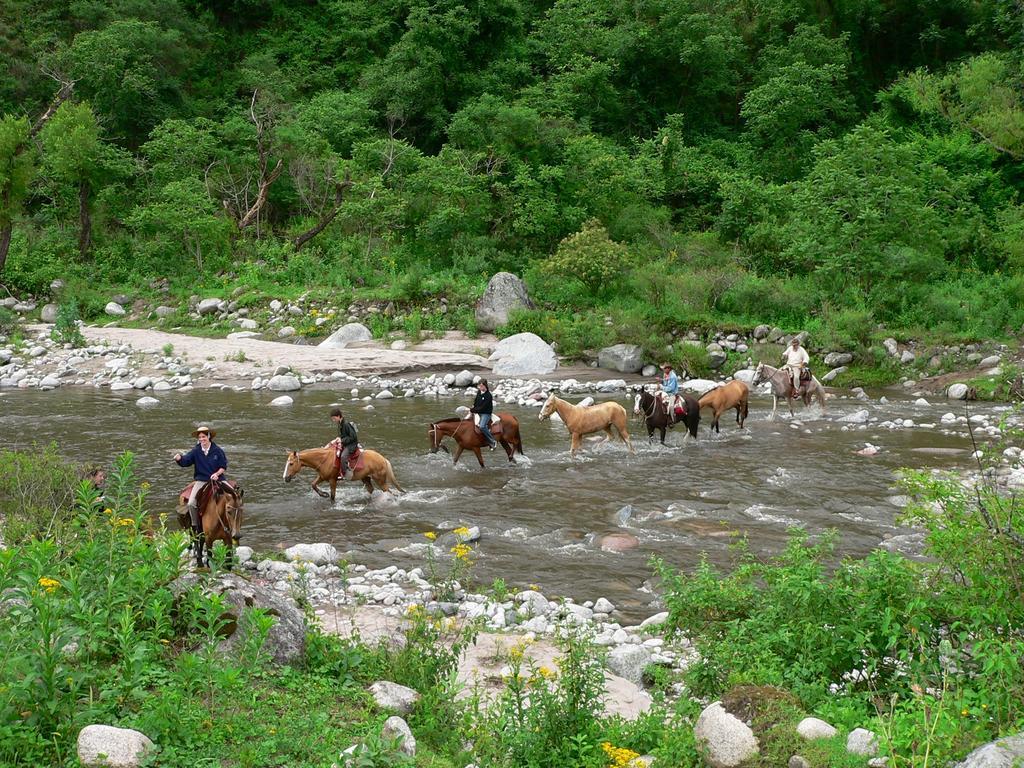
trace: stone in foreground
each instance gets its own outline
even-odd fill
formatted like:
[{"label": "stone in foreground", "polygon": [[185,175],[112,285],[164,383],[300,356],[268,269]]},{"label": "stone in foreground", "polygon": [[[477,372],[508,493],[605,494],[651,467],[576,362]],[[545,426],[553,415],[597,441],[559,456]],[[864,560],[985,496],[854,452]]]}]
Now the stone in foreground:
[{"label": "stone in foreground", "polygon": [[752,731],[745,723],[725,710],[720,702],[715,702],[704,709],[697,721],[694,732],[698,747],[704,755],[706,762],[713,768],[737,768],[744,762],[759,754],[759,744]]},{"label": "stone in foreground", "polygon": [[370,692],[378,706],[382,709],[395,711],[401,715],[406,715],[410,713],[420,698],[420,694],[411,688],[387,681],[377,681],[369,687]]},{"label": "stone in foreground", "polygon": [[147,736],[135,730],[97,724],[87,726],[80,731],[77,742],[77,751],[79,760],[83,766],[104,766],[108,768],[134,768],[142,765],[147,753],[153,748],[154,744]]}]

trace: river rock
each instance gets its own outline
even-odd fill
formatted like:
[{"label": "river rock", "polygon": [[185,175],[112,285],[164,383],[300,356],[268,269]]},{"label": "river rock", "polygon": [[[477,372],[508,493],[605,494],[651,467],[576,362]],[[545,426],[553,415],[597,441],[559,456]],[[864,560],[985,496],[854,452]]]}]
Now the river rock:
[{"label": "river rock", "polygon": [[503,376],[544,375],[552,373],[558,367],[558,360],[553,348],[536,334],[526,332],[507,337],[498,343],[489,358],[493,364],[492,369],[494,374]]},{"label": "river rock", "polygon": [[848,366],[840,366],[828,372],[822,376],[821,381],[823,383],[830,383],[840,375],[848,370]]},{"label": "river rock", "polygon": [[987,357],[986,357],[979,362],[979,367],[984,368],[990,368],[1000,365],[1001,359],[999,355],[992,355]]},{"label": "river rock", "polygon": [[46,348],[40,345],[37,345],[30,348],[28,352],[29,357],[35,358],[45,356],[47,352]]},{"label": "river rock", "polygon": [[60,387],[61,383],[58,377],[51,375],[46,375],[39,383],[40,389],[54,389]]},{"label": "river rock", "polygon": [[296,332],[295,328],[291,326],[284,326],[278,330],[277,334],[278,338],[288,338],[294,336]]},{"label": "river rock", "polygon": [[52,323],[56,322],[59,306],[53,303],[48,303],[43,306],[41,310],[41,321],[45,323]]},{"label": "river rock", "polygon": [[200,588],[206,592],[221,595],[224,600],[224,612],[221,617],[225,623],[219,648],[226,653],[235,655],[240,651],[250,634],[248,611],[253,608],[260,608],[274,617],[274,623],[270,629],[263,649],[277,665],[286,665],[301,661],[305,657],[307,625],[303,614],[286,595],[248,581],[235,573],[222,573],[214,576],[189,572],[170,583],[172,593],[178,596],[191,589]]},{"label": "river rock", "polygon": [[282,395],[278,397],[273,399],[270,403],[271,406],[278,407],[291,406],[294,402],[293,398],[287,395]]},{"label": "river rock", "polygon": [[872,757],[876,755],[878,751],[879,745],[878,737],[871,731],[861,728],[856,728],[848,735],[846,747],[850,753],[867,757]]},{"label": "river rock", "polygon": [[464,369],[455,375],[454,383],[455,387],[464,388],[468,387],[473,384],[474,374],[469,371]]},{"label": "river rock", "polygon": [[301,389],[301,384],[296,376],[289,374],[280,374],[272,377],[268,382],[266,386],[270,391],[281,392],[295,391]]},{"label": "river rock", "polygon": [[958,400],[966,400],[969,390],[968,385],[961,383],[954,383],[947,388],[946,393],[947,398]]},{"label": "river rock", "polygon": [[152,386],[153,382],[151,377],[145,376],[141,376],[132,381],[133,388],[143,390],[148,387]]},{"label": "river rock", "polygon": [[372,334],[368,328],[363,324],[354,322],[345,324],[317,346],[325,349],[338,348],[344,348],[349,344],[355,342],[369,341],[372,340]]},{"label": "river rock", "polygon": [[384,724],[381,731],[381,739],[385,741],[398,741],[398,751],[411,757],[416,755],[416,741],[407,723],[400,716],[392,716],[387,719]]},{"label": "river rock", "polygon": [[838,419],[839,422],[860,424],[868,422],[870,415],[868,409],[859,409]]},{"label": "river rock", "polygon": [[900,357],[900,362],[905,365],[911,363],[916,359],[916,354],[909,350],[904,350]]},{"label": "river rock", "polygon": [[890,337],[885,339],[882,343],[887,354],[892,357],[899,357],[899,352],[898,343],[895,339]]},{"label": "river rock", "polygon": [[118,303],[111,301],[106,304],[104,311],[108,316],[120,317],[125,315],[126,313],[123,307]]},{"label": "river rock", "polygon": [[284,551],[285,556],[292,561],[302,561],[320,565],[334,564],[338,562],[339,554],[336,548],[328,543],[315,543],[311,544],[297,544]]},{"label": "river rock", "polygon": [[651,660],[651,650],[641,645],[619,645],[608,654],[607,667],[615,674],[638,685],[642,682],[643,671]]},{"label": "river rock", "polygon": [[832,738],[838,733],[837,729],[826,722],[817,718],[811,717],[807,717],[800,721],[796,729],[797,734],[803,738],[808,740]]},{"label": "river rock", "polygon": [[136,405],[140,407],[145,407],[155,405],[159,403],[158,399],[149,396],[145,396],[136,400]]},{"label": "river rock", "polygon": [[641,375],[646,378],[650,378],[656,376],[658,372],[658,368],[652,364],[648,364],[643,367],[641,371]]},{"label": "river rock", "polygon": [[719,347],[718,349],[709,350],[707,353],[709,367],[714,370],[720,369],[727,359],[727,353]]},{"label": "river rock", "polygon": [[531,308],[533,305],[530,299],[524,282],[514,274],[507,272],[497,272],[490,280],[475,310],[475,320],[477,328],[482,331],[489,332],[508,323],[510,310],[520,308]]},{"label": "river rock", "polygon": [[680,388],[686,391],[692,392],[699,397],[703,396],[707,392],[716,387],[719,386],[719,382],[711,380],[703,379],[691,379],[680,384]]},{"label": "river rock", "polygon": [[387,681],[378,681],[371,685],[369,690],[377,705],[382,709],[395,711],[401,715],[406,715],[411,712],[420,698],[420,694],[411,688]]},{"label": "river rock", "polygon": [[825,365],[831,368],[848,365],[853,361],[853,354],[845,352],[831,352],[825,356],[824,361]]},{"label": "river rock", "polygon": [[540,593],[534,590],[524,590],[516,595],[516,600],[521,603],[520,614],[526,617],[543,617],[548,615],[550,608],[548,600]]},{"label": "river rock", "polygon": [[602,536],[599,541],[599,545],[602,550],[610,552],[621,552],[629,550],[639,546],[639,541],[635,536],[624,533],[615,533]]},{"label": "river rock", "polygon": [[744,762],[759,754],[759,744],[751,729],[738,718],[726,711],[720,702],[715,702],[703,710],[698,719],[694,729],[694,733],[698,748],[702,750],[709,765],[713,768],[737,768]]},{"label": "river rock", "polygon": [[953,768],[1012,768],[1019,765],[1024,758],[1024,733],[999,739],[979,747],[967,755],[963,761],[957,764]]},{"label": "river rock", "polygon": [[214,314],[219,310],[222,301],[218,298],[207,298],[200,301],[198,305],[197,310],[200,316],[204,316]]},{"label": "river rock", "polygon": [[615,610],[615,606],[604,597],[600,597],[595,603],[593,607],[594,613],[599,613],[610,614]]},{"label": "river rock", "polygon": [[241,318],[238,323],[240,328],[244,331],[254,331],[258,329],[258,324],[256,321],[249,318]]},{"label": "river rock", "polygon": [[767,338],[769,334],[771,329],[768,325],[758,325],[753,331],[753,338],[756,340],[762,340]]},{"label": "river rock", "polygon": [[155,313],[158,318],[162,319],[172,315],[176,313],[176,309],[172,307],[161,305],[163,306],[159,306],[155,309]]},{"label": "river rock", "polygon": [[603,368],[609,368],[624,373],[636,373],[642,370],[643,364],[643,351],[640,346],[631,344],[617,344],[612,346],[603,348],[598,352],[598,365]]},{"label": "river rock", "polygon": [[756,371],[749,369],[743,369],[735,372],[733,378],[746,384],[749,386],[753,386],[753,380],[756,375]]},{"label": "river rock", "polygon": [[77,741],[77,752],[80,763],[84,766],[104,766],[108,768],[134,768],[143,764],[147,754],[154,746],[153,742],[139,731],[98,724],[85,726],[79,733]]}]

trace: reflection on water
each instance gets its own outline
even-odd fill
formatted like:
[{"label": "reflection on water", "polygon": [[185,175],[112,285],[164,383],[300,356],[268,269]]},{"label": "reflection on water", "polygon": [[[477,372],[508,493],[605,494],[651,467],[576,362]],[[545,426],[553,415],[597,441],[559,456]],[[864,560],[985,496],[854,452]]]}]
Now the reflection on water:
[{"label": "reflection on water", "polygon": [[[842,553],[863,554],[894,533],[899,499],[893,473],[901,466],[959,468],[969,462],[969,440],[963,428],[843,431],[837,418],[865,406],[858,401],[831,399],[827,416],[795,426],[788,421],[766,422],[770,401],[754,400],[745,431],[724,420],[721,435],[710,436],[704,422],[697,442],[683,443],[681,431],[670,436],[670,447],[646,444],[642,427],[631,421],[639,454],[630,457],[619,443],[587,448],[577,462],[568,457],[568,437],[563,424],[537,421],[537,410],[501,406],[520,417],[526,456],[515,466],[507,465],[501,452],[485,453],[486,471],[467,452],[455,467],[447,453],[429,454],[428,421],[451,415],[461,400],[451,398],[378,401],[366,412],[363,402],[348,402],[348,390],[308,390],[296,393],[293,407],[269,407],[270,394],[209,391],[164,394],[158,406],[136,407],[137,394],[65,389],[54,392],[13,392],[0,395],[0,447],[57,441],[64,453],[82,462],[107,462],[126,449],[136,454],[139,477],[152,483],[151,507],[168,510],[191,475],[173,463],[171,456],[190,447],[193,422],[211,420],[229,458],[231,474],[246,487],[245,543],[259,549],[281,548],[297,542],[327,541],[348,552],[350,560],[374,566],[417,562],[422,533],[446,522],[478,525],[484,536],[477,546],[479,582],[500,576],[512,585],[539,584],[548,594],[594,599],[604,595],[624,608],[650,600],[638,590],[649,576],[648,558],[655,554],[682,568],[694,565],[705,551],[713,562],[726,563],[733,531],[746,534],[755,553],[771,554],[782,548],[788,527],[802,526],[813,532],[838,528]],[[281,481],[286,451],[326,444],[336,433],[328,417],[329,405],[339,400],[360,429],[361,442],[392,459],[399,482],[410,492],[399,499],[371,502],[360,484],[341,484],[335,505],[312,494],[306,469],[289,485]],[[936,423],[948,406],[941,402],[928,408],[904,402],[868,406],[881,419],[905,416]],[[639,541],[638,547],[618,554],[601,549],[602,535],[627,532]],[[867,440],[883,449],[871,459],[853,455]]]}]

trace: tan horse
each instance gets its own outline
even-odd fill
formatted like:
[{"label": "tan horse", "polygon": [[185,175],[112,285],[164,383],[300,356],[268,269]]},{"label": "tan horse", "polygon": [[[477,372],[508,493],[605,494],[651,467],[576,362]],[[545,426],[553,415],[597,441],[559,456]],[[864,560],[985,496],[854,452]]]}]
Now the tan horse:
[{"label": "tan horse", "polygon": [[794,391],[792,384],[792,378],[788,370],[784,368],[776,368],[761,362],[757,366],[752,383],[756,386],[763,381],[770,381],[773,397],[773,409],[770,417],[773,421],[776,415],[778,399],[784,397],[790,411],[791,417],[795,416],[792,405],[792,400],[797,397],[802,397],[805,408],[810,406],[812,397],[816,397],[820,407],[824,411],[826,399],[825,389],[819,380],[812,375],[810,381],[803,387],[801,392]]},{"label": "tan horse", "polygon": [[[303,467],[310,467],[317,472],[317,479],[312,482],[312,489],[321,497],[335,500],[338,477],[335,461],[335,448],[332,446],[289,452],[282,478],[289,483]],[[390,461],[374,450],[362,450],[361,467],[353,472],[351,482],[362,482],[368,493],[373,493],[374,485],[387,493],[392,485],[399,491],[404,492],[403,488],[398,484]],[[330,486],[330,494],[319,488],[319,483],[329,480]]]},{"label": "tan horse", "polygon": [[613,426],[631,453],[635,453],[627,428],[627,412],[621,404],[611,401],[597,403],[588,407],[578,407],[551,394],[543,406],[538,418],[542,420],[557,412],[571,435],[570,454],[575,456],[580,447],[581,441],[584,435],[604,430],[607,436],[600,442],[605,442],[613,437],[612,428]]},{"label": "tan horse", "polygon": [[[240,486],[233,486],[226,482],[216,482],[208,493],[205,488],[201,495],[206,497],[200,508],[202,534],[196,536],[193,545],[198,568],[209,564],[209,553],[216,541],[221,541],[227,549],[225,564],[230,571],[233,563],[233,547],[238,544],[244,511],[243,490]],[[190,517],[187,511],[187,506],[189,486],[182,494],[179,500],[178,516],[181,527],[187,530],[191,529]]]},{"label": "tan horse", "polygon": [[748,412],[748,405],[749,389],[748,385],[738,379],[712,389],[703,395],[699,400],[699,409],[710,408],[713,412],[713,418],[709,429],[720,433],[719,420],[722,413],[731,408],[736,408],[736,422],[742,430]]}]

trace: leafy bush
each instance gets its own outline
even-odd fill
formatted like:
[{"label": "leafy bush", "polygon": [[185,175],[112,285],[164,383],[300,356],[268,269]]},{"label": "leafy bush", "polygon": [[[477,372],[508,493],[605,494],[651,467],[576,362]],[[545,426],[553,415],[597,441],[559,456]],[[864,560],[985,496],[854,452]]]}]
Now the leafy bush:
[{"label": "leafy bush", "polygon": [[543,269],[549,276],[565,280],[578,280],[593,296],[611,293],[622,279],[629,264],[629,253],[627,247],[611,240],[607,231],[598,220],[593,219],[584,223],[580,231],[562,240],[555,253],[543,263]]},{"label": "leafy bush", "polygon": [[74,347],[80,347],[85,345],[85,340],[78,326],[80,319],[77,302],[73,299],[63,302],[59,306],[55,322],[51,334],[53,340],[63,344],[70,344]]},{"label": "leafy bush", "polygon": [[26,542],[33,537],[59,536],[74,514],[75,490],[80,482],[75,464],[68,463],[59,453],[54,443],[43,447],[35,447],[30,451],[0,451],[0,522],[3,540],[10,546]]}]

